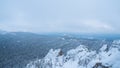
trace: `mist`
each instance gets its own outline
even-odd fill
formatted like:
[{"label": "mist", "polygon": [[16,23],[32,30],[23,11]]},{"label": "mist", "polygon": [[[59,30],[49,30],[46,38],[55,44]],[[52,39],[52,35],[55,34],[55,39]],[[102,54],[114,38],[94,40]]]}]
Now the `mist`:
[{"label": "mist", "polygon": [[0,15],[0,29],[3,30],[13,32],[19,31],[32,32],[38,33],[51,32],[62,32],[81,33],[120,33],[119,28],[120,30],[120,18],[120,9],[119,5],[120,1],[118,0],[83,0],[62,0],[58,1],[54,0],[46,0],[42,1],[38,0],[22,0],[18,1],[14,0],[1,0],[0,3],[0,10],[1,8]]}]

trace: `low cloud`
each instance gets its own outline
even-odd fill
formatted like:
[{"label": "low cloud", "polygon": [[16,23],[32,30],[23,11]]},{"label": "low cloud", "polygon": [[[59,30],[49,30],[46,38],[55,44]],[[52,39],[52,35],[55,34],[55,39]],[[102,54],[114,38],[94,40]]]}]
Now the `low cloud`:
[{"label": "low cloud", "polygon": [[33,32],[37,32],[35,33],[40,32],[66,32],[81,33],[110,33],[115,32],[115,28],[109,24],[105,22],[102,22],[98,20],[81,20],[77,19],[79,20],[60,20],[45,22],[28,22],[24,21],[16,23],[15,22],[13,23],[0,24],[0,29],[2,29],[8,31],[20,31]]},{"label": "low cloud", "polygon": [[[32,1],[26,0],[22,0],[18,1],[14,0],[10,1],[6,0],[2,2],[0,2],[3,9],[1,9],[0,14],[0,29],[8,31],[17,31],[36,32],[36,33],[43,32],[66,32],[85,33],[120,33],[119,29],[120,29],[119,25],[120,20],[119,19],[120,16],[118,11],[119,9],[117,4],[115,4],[119,2],[115,1],[117,2],[113,4],[114,1],[104,0],[96,1],[98,0],[91,0],[93,1],[87,0],[86,1],[80,0],[74,0],[76,1],[70,0],[65,0],[67,1],[62,0],[58,1],[54,0],[51,1],[47,0],[48,1],[38,0]],[[110,7],[111,6],[113,7]]]}]

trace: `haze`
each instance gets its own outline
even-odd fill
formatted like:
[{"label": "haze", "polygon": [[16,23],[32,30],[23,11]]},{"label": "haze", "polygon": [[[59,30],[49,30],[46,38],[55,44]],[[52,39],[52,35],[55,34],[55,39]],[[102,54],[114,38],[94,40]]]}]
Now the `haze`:
[{"label": "haze", "polygon": [[37,33],[52,32],[62,32],[81,33],[120,33],[119,28],[120,30],[120,0],[0,0],[0,28],[1,30],[10,31],[18,31],[33,32]]}]

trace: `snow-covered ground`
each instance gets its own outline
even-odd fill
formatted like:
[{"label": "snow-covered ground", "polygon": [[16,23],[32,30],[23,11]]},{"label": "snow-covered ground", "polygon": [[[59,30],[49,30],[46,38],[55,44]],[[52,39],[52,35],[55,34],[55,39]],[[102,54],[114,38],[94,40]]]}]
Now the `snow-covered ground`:
[{"label": "snow-covered ground", "polygon": [[100,50],[97,51],[99,52],[90,50],[86,47],[87,46],[81,45],[74,49],[68,51],[66,55],[62,54],[63,55],[59,55],[61,51],[60,49],[55,50],[51,49],[47,55],[42,59],[39,59],[35,61],[31,61],[31,62],[27,64],[26,68],[95,68],[96,65],[96,68],[106,68],[104,67],[108,68],[106,67],[111,68],[120,68],[120,64],[119,66],[120,62],[120,40],[115,40],[114,42],[113,40],[112,47],[111,45],[108,49],[108,45],[104,44],[100,49]]}]

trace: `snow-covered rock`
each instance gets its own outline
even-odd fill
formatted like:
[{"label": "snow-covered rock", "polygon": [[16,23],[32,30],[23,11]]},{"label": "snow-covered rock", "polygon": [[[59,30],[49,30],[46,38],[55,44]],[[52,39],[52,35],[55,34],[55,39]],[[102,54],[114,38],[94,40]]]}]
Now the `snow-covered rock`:
[{"label": "snow-covered rock", "polygon": [[[42,59],[39,59],[35,61],[31,61],[31,62],[27,64],[26,68],[93,68],[97,63],[98,65],[98,67],[95,68],[102,68],[106,67],[111,68],[120,68],[120,64],[119,66],[120,62],[120,48],[119,39],[118,41],[114,41],[112,47],[111,45],[108,50],[108,46],[105,44],[106,45],[102,45],[104,46],[100,48],[99,52],[94,51],[90,50],[88,50],[88,48],[83,45],[81,45],[74,49],[68,51],[66,55],[59,55],[59,53],[61,50],[59,49],[55,50],[51,49],[47,55]],[[99,66],[100,64],[102,66]]]}]

